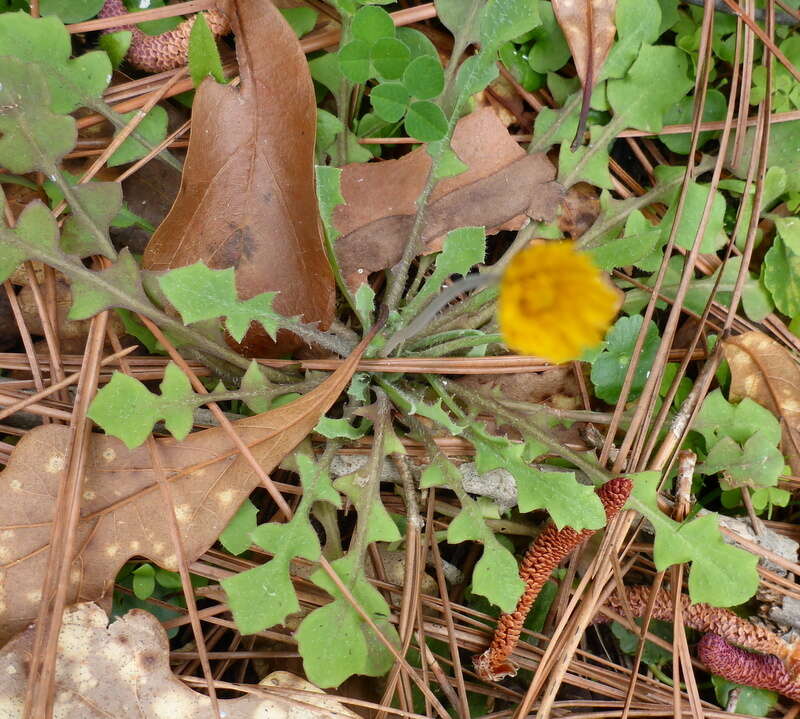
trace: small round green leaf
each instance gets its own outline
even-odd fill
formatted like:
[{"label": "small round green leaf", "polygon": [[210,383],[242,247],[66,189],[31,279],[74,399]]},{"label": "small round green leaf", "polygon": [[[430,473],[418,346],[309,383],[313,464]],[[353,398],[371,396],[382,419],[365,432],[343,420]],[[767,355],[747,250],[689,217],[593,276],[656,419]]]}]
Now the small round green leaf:
[{"label": "small round green leaf", "polygon": [[40,5],[40,14],[44,16],[56,15],[63,23],[72,23],[81,22],[95,16],[104,5],[104,0],[41,0]]},{"label": "small round green leaf", "polygon": [[409,135],[423,142],[434,142],[442,139],[447,134],[448,126],[447,120],[441,109],[431,101],[418,101],[410,104],[405,121],[405,126]]},{"label": "small round green leaf", "polygon": [[444,85],[444,74],[440,62],[436,59],[427,56],[423,56],[410,61],[403,74],[403,83],[411,96],[421,99],[430,99],[436,97],[442,92]]},{"label": "small round green leaf", "polygon": [[398,27],[396,30],[396,37],[407,45],[410,49],[412,58],[416,58],[422,56],[428,56],[438,60],[439,57],[437,49],[428,37],[418,30],[407,27]]},{"label": "small round green leaf", "polygon": [[382,83],[371,90],[370,99],[373,108],[377,116],[387,122],[398,122],[404,115],[409,102],[409,95],[405,88],[400,83]]},{"label": "small round green leaf", "polygon": [[361,84],[365,83],[370,77],[370,44],[363,40],[356,39],[341,47],[338,52],[339,66],[342,73],[345,77],[353,82]]},{"label": "small round green leaf", "polygon": [[134,593],[138,599],[145,600],[150,597],[155,589],[155,570],[153,566],[149,564],[141,564],[133,573],[132,586]]},{"label": "small round green leaf", "polygon": [[393,80],[401,77],[410,61],[411,54],[409,48],[401,41],[394,38],[382,38],[372,45],[370,56],[373,66],[377,73],[384,79]]},{"label": "small round green leaf", "polygon": [[358,10],[352,21],[352,33],[354,38],[366,41],[371,44],[382,38],[395,38],[395,26],[389,13],[379,7],[373,6],[366,6]]}]

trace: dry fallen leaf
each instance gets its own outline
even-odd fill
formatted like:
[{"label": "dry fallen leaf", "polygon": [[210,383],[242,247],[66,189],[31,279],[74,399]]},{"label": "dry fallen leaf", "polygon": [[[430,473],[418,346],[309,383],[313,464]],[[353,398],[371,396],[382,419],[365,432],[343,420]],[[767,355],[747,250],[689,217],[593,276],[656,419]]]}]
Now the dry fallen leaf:
[{"label": "dry fallen leaf", "polygon": [[[448,231],[463,226],[485,226],[489,234],[504,229],[514,230],[522,227],[528,217],[544,220],[553,219],[563,188],[554,182],[555,168],[544,154],[527,155],[510,135],[492,109],[485,108],[460,119],[454,133],[451,147],[468,168],[463,174],[442,180],[435,188],[427,209],[423,240],[429,253],[440,249],[439,242]],[[336,243],[337,258],[348,283],[352,289],[365,282],[369,273],[389,268],[399,261],[413,223],[417,199],[425,184],[431,161],[424,147],[399,159],[376,163],[347,165],[343,170],[340,186],[345,203],[334,211],[334,225],[341,234]]]},{"label": "dry fallen leaf", "polygon": [[588,183],[579,182],[569,188],[565,193],[559,208],[558,219],[558,226],[562,233],[568,235],[571,239],[576,240],[581,236],[593,225],[600,213],[601,207],[597,189]]},{"label": "dry fallen leaf", "polygon": [[[133,610],[110,624],[103,610],[95,604],[85,603],[65,610],[59,640],[56,670],[55,716],[59,719],[100,719],[134,717],[141,719],[212,719],[215,715],[208,697],[187,687],[172,673],[169,663],[169,644],[165,631],[154,616],[142,610]],[[285,672],[275,672],[260,682],[266,687],[299,690],[304,694],[270,692],[268,696],[247,695],[234,699],[219,699],[220,715],[229,719],[254,719],[259,716],[274,719],[314,719],[357,716],[313,685]],[[8,643],[0,653],[0,718],[21,719],[35,630],[33,625]]]},{"label": "dry fallen leaf", "polygon": [[[82,492],[82,512],[75,543],[79,549],[72,568],[66,603],[99,600],[108,595],[121,566],[132,556],[142,556],[173,572],[179,568],[147,446],[130,450],[117,438],[96,434],[91,437]],[[19,441],[0,477],[0,563],[0,645],[36,617],[47,560],[56,495],[63,475],[71,430],[68,426],[51,424],[32,429]],[[162,464],[170,480],[187,561],[193,561],[211,546],[241,504],[260,480],[223,429],[218,427],[190,434],[184,441],[158,439]],[[279,408],[234,422],[234,428],[266,473],[271,471],[308,433],[337,398],[352,375],[366,344],[362,343],[346,362],[321,385],[297,400]]]},{"label": "dry fallen leaf", "polygon": [[570,48],[575,66],[583,87],[583,99],[580,120],[573,147],[573,151],[583,137],[592,90],[597,80],[599,72],[609,53],[615,37],[615,16],[616,0],[552,0],[552,7]]},{"label": "dry fallen leaf", "polygon": [[800,366],[795,358],[775,340],[758,331],[750,331],[726,340],[723,345],[724,353],[730,367],[732,378],[730,392],[730,400],[737,400],[747,397],[768,409],[780,419],[782,430],[782,450],[789,461],[792,471],[796,475],[800,474]]},{"label": "dry fallen leaf", "polygon": [[[314,185],[315,96],[305,57],[293,31],[269,0],[231,0],[227,10],[236,34],[241,86],[220,85],[207,78],[198,90],[193,107],[193,126],[180,191],[172,209],[147,246],[143,265],[150,270],[163,270],[188,265],[201,260],[215,269],[235,267],[239,295],[243,300],[265,291],[280,291],[274,306],[285,315],[302,315],[305,322],[330,322],[334,307],[334,284],[322,243]],[[252,327],[245,338],[241,350],[250,355],[281,355],[301,344],[296,336],[283,332],[276,347],[261,328]]]}]

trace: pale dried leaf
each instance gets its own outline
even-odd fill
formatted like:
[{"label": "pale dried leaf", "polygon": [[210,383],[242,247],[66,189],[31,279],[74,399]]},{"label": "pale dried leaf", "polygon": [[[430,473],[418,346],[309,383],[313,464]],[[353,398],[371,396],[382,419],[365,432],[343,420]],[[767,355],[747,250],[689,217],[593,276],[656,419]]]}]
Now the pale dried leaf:
[{"label": "pale dried leaf", "polygon": [[[545,154],[527,155],[510,135],[492,109],[486,108],[461,118],[454,132],[452,148],[468,169],[460,175],[444,179],[435,186],[428,207],[422,237],[426,252],[441,250],[441,241],[449,230],[465,226],[485,226],[488,234],[503,230],[521,229],[529,217],[541,220],[553,220],[563,190],[554,180],[556,170]],[[425,185],[432,161],[425,148],[420,148],[398,160],[375,163],[347,165],[342,171],[341,189],[345,204],[338,206],[334,213],[334,225],[341,235],[335,245],[338,260],[348,284],[353,288],[365,282],[369,273],[389,268],[399,261],[413,224],[417,199]]]},{"label": "pale dried leaf", "polygon": [[[109,595],[118,571],[129,558],[140,555],[168,570],[178,570],[175,548],[171,544],[166,512],[146,445],[130,450],[117,438],[97,434],[91,435],[82,490],[82,511],[76,537],[78,552],[71,571],[66,603],[99,600]],[[0,644],[36,618],[50,544],[53,516],[59,484],[62,480],[71,430],[67,426],[51,424],[32,429],[18,442],[4,471],[0,475],[0,563]],[[191,434],[183,441],[158,439],[163,468],[169,477],[187,562],[192,562],[212,545],[243,501],[259,483],[259,478],[245,458],[240,456],[223,428],[218,427]],[[306,436],[343,391],[365,347],[364,342],[344,364],[320,386],[288,405],[232,423],[235,430],[267,474]]]},{"label": "pale dried leaf", "polygon": [[[269,0],[230,0],[228,10],[236,36],[241,86],[220,85],[207,78],[199,88],[193,106],[193,126],[180,192],[169,214],[153,236],[144,253],[144,267],[153,270],[165,270],[203,261],[215,270],[234,266],[240,298],[245,299],[266,291],[279,291],[274,307],[286,316],[302,315],[303,321],[329,323],[334,310],[334,283],[323,247],[314,184],[315,96],[305,57],[294,33]],[[242,350],[247,354],[280,356],[301,343],[294,335],[280,333],[277,348],[262,328],[253,326],[244,339]]]},{"label": "pale dried leaf", "polygon": [[575,141],[582,137],[589,108],[589,100],[601,68],[606,59],[613,44],[616,30],[615,25],[616,0],[552,0],[552,7],[570,48],[577,73],[584,89],[581,119]]},{"label": "pale dried leaf", "polygon": [[[169,666],[169,645],[165,631],[154,616],[137,608],[110,624],[103,610],[95,604],[83,603],[65,610],[60,634],[56,667],[55,716],[59,719],[100,719],[134,717],[141,719],[212,719],[215,715],[208,697],[189,688],[174,676]],[[291,692],[284,695],[273,691],[267,696],[246,695],[239,698],[219,700],[220,714],[227,719],[254,719],[259,716],[274,719],[314,719],[357,716],[309,683],[284,672],[269,675],[261,682],[266,686],[291,688],[308,692],[294,699]],[[0,654],[0,718],[19,719],[22,715],[35,628],[31,626],[7,644]]]},{"label": "pale dried leaf", "polygon": [[732,378],[730,392],[730,400],[737,400],[747,397],[768,409],[780,419],[782,428],[782,449],[795,475],[800,474],[800,366],[795,358],[778,342],[758,331],[751,331],[726,340],[723,345],[725,356],[730,366]]}]

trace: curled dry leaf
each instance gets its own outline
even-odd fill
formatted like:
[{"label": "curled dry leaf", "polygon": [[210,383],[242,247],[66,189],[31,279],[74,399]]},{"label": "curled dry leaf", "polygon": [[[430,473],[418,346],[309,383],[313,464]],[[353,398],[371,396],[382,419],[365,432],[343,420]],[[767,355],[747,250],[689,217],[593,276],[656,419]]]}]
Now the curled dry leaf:
[{"label": "curled dry leaf", "polygon": [[615,37],[615,16],[616,0],[552,0],[552,7],[570,48],[575,66],[583,87],[583,99],[580,120],[573,148],[580,142],[584,132],[589,109],[591,93],[599,75],[600,70],[608,55]]},{"label": "curled dry leaf", "polygon": [[[144,267],[153,270],[166,270],[203,261],[215,270],[235,266],[238,292],[243,300],[265,291],[279,291],[274,307],[286,316],[301,315],[304,321],[327,323],[332,319],[334,304],[334,283],[323,247],[314,186],[315,96],[306,61],[294,32],[269,0],[231,0],[225,9],[236,35],[241,86],[221,85],[207,78],[199,88],[193,106],[193,126],[180,191],[170,213],[154,234],[144,253]],[[279,356],[300,345],[300,340],[284,331],[275,345],[261,328],[252,327],[245,337],[241,349],[248,354]]]},{"label": "curled dry leaf", "polygon": [[[555,181],[555,168],[544,154],[527,155],[510,135],[492,109],[486,108],[463,117],[456,126],[451,147],[468,169],[461,174],[441,180],[435,188],[428,206],[422,237],[427,253],[441,249],[440,242],[448,231],[464,226],[486,226],[488,234],[505,229],[518,230],[529,217],[540,220],[553,220],[563,190]],[[337,258],[348,283],[353,289],[365,281],[369,273],[389,268],[399,261],[413,224],[417,199],[424,187],[432,162],[425,148],[420,148],[400,159],[377,163],[347,165],[342,171],[341,189],[345,204],[336,207],[332,220],[341,237],[336,241]]]},{"label": "curled dry leaf", "polygon": [[[117,438],[94,434],[90,440],[82,491],[82,510],[76,538],[77,555],[73,563],[66,603],[107,599],[118,571],[129,558],[140,555],[168,570],[178,570],[175,550],[170,541],[169,526],[147,446],[130,450]],[[0,563],[0,644],[36,618],[50,545],[55,500],[64,471],[71,429],[67,426],[51,424],[32,429],[17,444],[0,478]],[[191,433],[183,442],[159,438],[160,460],[172,486],[176,514],[187,559],[191,563],[211,546],[246,497],[259,483],[259,478],[222,427]],[[265,472],[269,472],[308,434],[346,386],[366,345],[366,339],[339,369],[314,390],[285,406],[232,423],[235,429]]]},{"label": "curled dry leaf", "polygon": [[731,338],[724,342],[723,349],[731,370],[732,378],[730,392],[730,400],[737,400],[747,397],[768,409],[780,419],[782,430],[782,451],[789,461],[792,471],[796,475],[800,474],[800,366],[795,358],[775,340],[758,331],[751,331]]},{"label": "curled dry leaf", "polygon": [[[137,717],[141,719],[162,719],[169,716],[184,719],[212,719],[215,715],[208,697],[189,688],[174,676],[169,666],[169,644],[165,631],[154,616],[142,610],[133,610],[110,624],[103,610],[95,604],[84,603],[65,610],[58,645],[54,715],[60,719],[106,719],[110,717]],[[265,696],[247,695],[234,699],[219,699],[220,715],[229,719],[253,719],[258,716],[273,719],[309,719],[357,716],[313,685],[285,672],[275,672],[260,682],[267,687],[282,687],[305,692],[295,700],[290,693],[271,692]],[[22,715],[35,629],[32,625],[7,644],[0,654],[0,715],[5,719],[19,719]]]}]

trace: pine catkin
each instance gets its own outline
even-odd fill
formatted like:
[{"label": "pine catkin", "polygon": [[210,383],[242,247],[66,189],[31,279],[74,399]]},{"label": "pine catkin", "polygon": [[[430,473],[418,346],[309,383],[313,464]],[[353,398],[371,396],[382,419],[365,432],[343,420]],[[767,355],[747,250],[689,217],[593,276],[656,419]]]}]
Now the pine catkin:
[{"label": "pine catkin", "polygon": [[[701,603],[692,604],[688,596],[681,594],[682,616],[684,625],[701,632],[711,632],[718,635],[726,641],[752,651],[774,655],[782,660],[788,660],[792,653],[792,647],[779,636],[766,628],[752,623],[727,609],[715,607]],[[641,585],[626,587],[626,600],[634,617],[641,617],[645,615],[651,587]],[[663,589],[656,595],[652,617],[656,619],[671,622],[673,618],[673,607],[671,595]],[[606,604],[617,613],[624,615],[624,604],[615,591]]]},{"label": "pine catkin", "polygon": [[[501,615],[490,646],[485,652],[472,658],[477,673],[484,681],[498,681],[506,677],[516,675],[517,668],[508,660],[517,643],[526,618],[539,593],[553,571],[566,556],[597,531],[587,529],[579,532],[569,527],[559,530],[552,523],[548,523],[526,552],[520,567],[520,576],[526,584],[526,588],[514,612]],[[631,480],[624,478],[616,478],[607,482],[596,491],[603,504],[608,522],[614,518],[626,502],[632,488]]]},{"label": "pine catkin", "polygon": [[[135,67],[148,72],[160,72],[176,68],[186,64],[190,32],[197,16],[192,16],[170,31],[154,36],[148,35],[133,25],[123,25],[106,30],[105,32],[114,32],[122,30],[130,30],[132,36],[126,59]],[[219,10],[210,10],[203,14],[213,34],[218,36],[228,33],[230,28],[227,19]],[[122,0],[107,0],[97,17],[101,18],[114,17],[126,14],[127,10]]]},{"label": "pine catkin", "polygon": [[800,684],[789,675],[784,664],[778,657],[768,654],[757,654],[732,645],[716,633],[710,632],[703,636],[698,645],[698,658],[711,672],[736,683],[775,691],[795,701],[800,702]]}]

